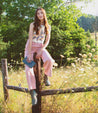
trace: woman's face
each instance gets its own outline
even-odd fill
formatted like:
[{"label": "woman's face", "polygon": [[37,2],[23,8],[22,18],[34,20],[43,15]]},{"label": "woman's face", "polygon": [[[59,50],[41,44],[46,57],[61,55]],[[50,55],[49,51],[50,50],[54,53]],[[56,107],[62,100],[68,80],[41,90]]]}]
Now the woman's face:
[{"label": "woman's face", "polygon": [[43,20],[44,19],[44,15],[42,11],[43,10],[38,10],[37,12],[37,16],[39,20]]}]

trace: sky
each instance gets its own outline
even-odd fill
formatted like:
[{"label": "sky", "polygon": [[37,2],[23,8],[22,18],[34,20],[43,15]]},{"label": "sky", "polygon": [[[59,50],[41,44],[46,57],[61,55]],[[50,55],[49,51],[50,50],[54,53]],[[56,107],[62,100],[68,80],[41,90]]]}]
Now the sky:
[{"label": "sky", "polygon": [[98,0],[92,0],[92,2],[86,4],[83,2],[77,2],[76,5],[78,8],[83,8],[81,10],[83,13],[90,14],[97,16],[98,16]]}]

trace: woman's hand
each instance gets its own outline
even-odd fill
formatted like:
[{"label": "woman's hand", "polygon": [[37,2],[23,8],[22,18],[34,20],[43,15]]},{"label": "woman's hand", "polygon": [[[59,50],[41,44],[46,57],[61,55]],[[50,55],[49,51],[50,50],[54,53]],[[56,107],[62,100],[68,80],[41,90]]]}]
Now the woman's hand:
[{"label": "woman's hand", "polygon": [[32,60],[32,56],[30,54],[27,58],[27,62],[29,62],[29,64]]},{"label": "woman's hand", "polygon": [[43,49],[42,48],[38,50],[37,53],[36,57],[37,59],[41,57]]}]

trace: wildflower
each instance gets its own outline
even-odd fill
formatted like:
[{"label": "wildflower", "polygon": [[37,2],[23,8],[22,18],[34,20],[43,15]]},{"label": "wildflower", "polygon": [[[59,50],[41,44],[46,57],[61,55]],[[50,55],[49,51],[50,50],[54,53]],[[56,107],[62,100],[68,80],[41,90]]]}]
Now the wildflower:
[{"label": "wildflower", "polygon": [[97,80],[97,78],[94,79]]},{"label": "wildflower", "polygon": [[66,66],[67,69],[71,68],[69,67],[71,66]]},{"label": "wildflower", "polygon": [[21,57],[22,54],[23,53],[19,53]]},{"label": "wildflower", "polygon": [[71,63],[72,67],[75,67],[75,64],[73,63]]},{"label": "wildflower", "polygon": [[10,66],[10,63],[8,63],[8,66]]},{"label": "wildflower", "polygon": [[70,58],[67,58],[68,61],[70,61]]},{"label": "wildflower", "polygon": [[74,92],[74,90],[71,91]]},{"label": "wildflower", "polygon": [[65,58],[63,57],[65,56],[61,55],[60,54],[61,58]]},{"label": "wildflower", "polygon": [[88,56],[91,57],[92,57],[92,53],[89,53]]},{"label": "wildflower", "polygon": [[84,72],[84,68],[80,68],[80,71],[83,72]]},{"label": "wildflower", "polygon": [[59,65],[55,62],[53,65],[56,67]]},{"label": "wildflower", "polygon": [[80,54],[79,52],[79,56],[82,56],[81,52]]},{"label": "wildflower", "polygon": [[94,55],[94,59],[97,60],[98,56],[96,55]]},{"label": "wildflower", "polygon": [[91,61],[91,58],[88,58],[88,61]]},{"label": "wildflower", "polygon": [[19,64],[18,60],[17,62],[16,60],[16,64]]},{"label": "wildflower", "polygon": [[83,58],[87,58],[87,55],[85,54],[82,55]]},{"label": "wildflower", "polygon": [[81,58],[76,59],[79,61],[80,59]]},{"label": "wildflower", "polygon": [[11,59],[11,63],[13,60],[14,59]]},{"label": "wildflower", "polygon": [[86,47],[89,48],[90,48],[90,45],[87,44]]},{"label": "wildflower", "polygon": [[95,49],[93,47],[92,52],[95,52]]}]

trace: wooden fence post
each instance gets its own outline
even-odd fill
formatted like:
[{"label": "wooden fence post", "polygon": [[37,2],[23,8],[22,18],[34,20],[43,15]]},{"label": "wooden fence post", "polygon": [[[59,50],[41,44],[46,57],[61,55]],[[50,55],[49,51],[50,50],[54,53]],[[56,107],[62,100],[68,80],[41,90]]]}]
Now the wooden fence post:
[{"label": "wooden fence post", "polygon": [[34,60],[36,63],[35,68],[34,66],[34,71],[36,79],[36,90],[38,94],[37,99],[38,101],[36,105],[32,106],[32,113],[41,113],[41,63],[40,59],[36,59],[36,52],[34,55]]},{"label": "wooden fence post", "polygon": [[7,59],[1,59],[2,68],[2,72],[3,84],[4,95],[4,99],[6,102],[9,96],[8,89],[7,90],[8,80],[8,70],[7,63]]}]

